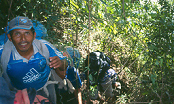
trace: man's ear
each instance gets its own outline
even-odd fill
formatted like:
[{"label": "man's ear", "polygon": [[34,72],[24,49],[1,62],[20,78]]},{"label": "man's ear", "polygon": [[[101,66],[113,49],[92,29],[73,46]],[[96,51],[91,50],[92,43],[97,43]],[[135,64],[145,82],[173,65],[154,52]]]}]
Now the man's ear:
[{"label": "man's ear", "polygon": [[7,34],[9,40],[12,41],[11,36],[10,34]]},{"label": "man's ear", "polygon": [[34,34],[34,40],[36,37],[36,31]]}]

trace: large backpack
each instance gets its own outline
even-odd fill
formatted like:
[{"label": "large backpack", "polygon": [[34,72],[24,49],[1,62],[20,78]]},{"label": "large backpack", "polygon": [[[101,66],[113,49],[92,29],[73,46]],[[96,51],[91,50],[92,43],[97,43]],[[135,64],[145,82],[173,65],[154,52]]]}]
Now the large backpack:
[{"label": "large backpack", "polygon": [[[110,60],[103,52],[97,51],[93,51],[95,52],[92,52],[88,55],[87,55],[85,62],[85,67],[88,68],[89,68],[89,75],[91,75],[93,79],[94,82],[95,80],[95,84],[96,83],[100,82],[103,77],[104,77],[105,73],[110,67]],[[89,56],[89,61],[88,60],[88,56]],[[89,62],[89,64],[88,66],[88,62]],[[87,73],[86,74],[87,76]]]}]

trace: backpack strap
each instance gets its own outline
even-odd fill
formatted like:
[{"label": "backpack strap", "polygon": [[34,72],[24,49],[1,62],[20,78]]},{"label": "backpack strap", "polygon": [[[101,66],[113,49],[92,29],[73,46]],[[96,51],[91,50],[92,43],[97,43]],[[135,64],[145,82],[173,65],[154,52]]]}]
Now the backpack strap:
[{"label": "backpack strap", "polygon": [[33,43],[34,43],[39,50],[39,53],[46,58],[47,63],[49,66],[49,51],[47,47],[44,43],[37,39],[34,39]]},{"label": "backpack strap", "polygon": [[7,84],[8,84],[10,89],[12,89],[13,88],[11,84],[10,85],[10,80],[6,72],[6,69],[10,58],[11,52],[13,48],[13,43],[9,40],[7,40],[7,41],[4,45],[1,57],[2,73],[2,75],[7,82]]},{"label": "backpack strap", "polygon": [[3,48],[3,49],[1,57],[1,62],[3,70],[2,74],[4,71],[5,73],[5,71],[7,67],[7,65],[9,61],[12,49],[13,49],[13,44],[9,39],[5,44]]},{"label": "backpack strap", "polygon": [[[54,83],[55,84],[59,83],[54,79],[53,73],[55,73],[55,72],[51,70],[49,78],[52,80],[50,82],[49,80],[43,88],[44,92],[49,96],[51,96],[49,98],[55,102],[56,102],[56,95]],[[39,50],[39,53],[46,58],[47,64],[48,66],[49,64],[49,51],[47,47],[44,43],[37,39],[36,38],[33,42]]]}]

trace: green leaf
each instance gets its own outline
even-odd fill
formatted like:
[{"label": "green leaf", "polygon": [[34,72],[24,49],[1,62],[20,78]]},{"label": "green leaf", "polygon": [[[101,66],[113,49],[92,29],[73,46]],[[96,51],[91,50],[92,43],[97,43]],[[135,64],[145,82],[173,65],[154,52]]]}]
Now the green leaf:
[{"label": "green leaf", "polygon": [[159,65],[159,63],[157,59],[155,64],[158,65]]},{"label": "green leaf", "polygon": [[89,79],[92,81],[93,81],[93,77],[90,73],[89,75]]},{"label": "green leaf", "polygon": [[156,80],[156,75],[152,74],[151,75],[151,80],[154,85]]},{"label": "green leaf", "polygon": [[163,66],[163,59],[160,59],[160,66]]}]

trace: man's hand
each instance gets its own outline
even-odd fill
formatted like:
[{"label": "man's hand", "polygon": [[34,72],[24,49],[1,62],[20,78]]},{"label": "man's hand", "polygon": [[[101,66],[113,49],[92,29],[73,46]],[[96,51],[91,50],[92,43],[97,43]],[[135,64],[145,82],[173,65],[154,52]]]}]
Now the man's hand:
[{"label": "man's hand", "polygon": [[67,68],[68,64],[66,60],[67,59],[61,60],[60,59],[58,56],[56,56],[48,58],[50,59],[50,64],[49,62],[50,68],[58,69],[63,70],[65,70]]}]

